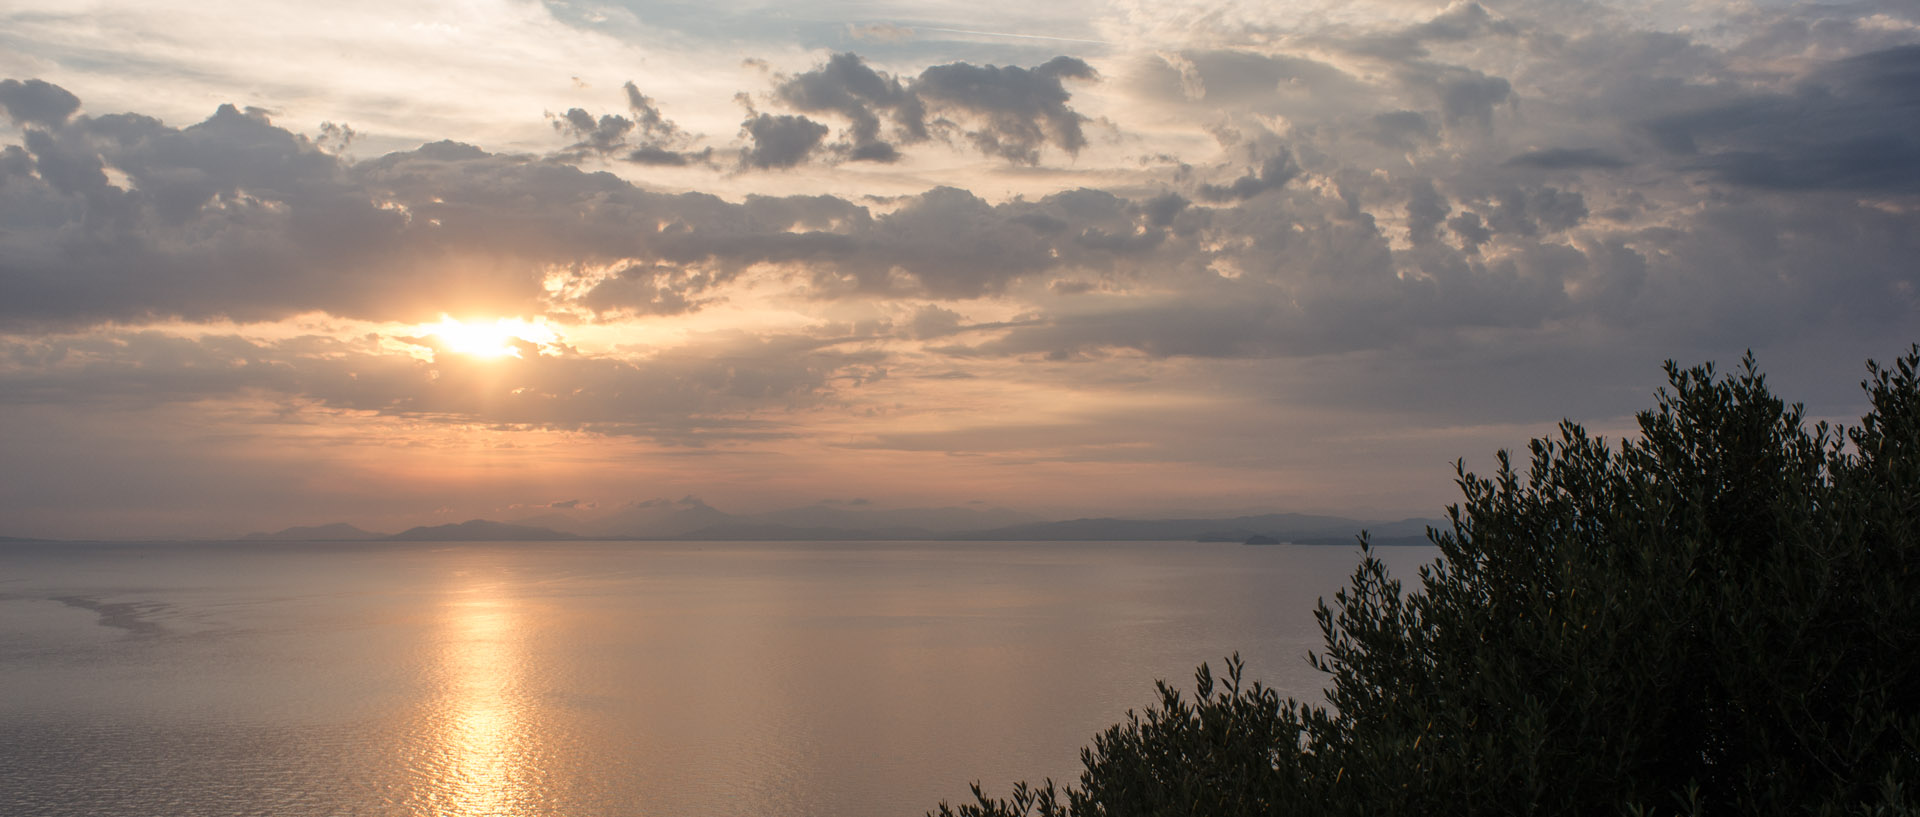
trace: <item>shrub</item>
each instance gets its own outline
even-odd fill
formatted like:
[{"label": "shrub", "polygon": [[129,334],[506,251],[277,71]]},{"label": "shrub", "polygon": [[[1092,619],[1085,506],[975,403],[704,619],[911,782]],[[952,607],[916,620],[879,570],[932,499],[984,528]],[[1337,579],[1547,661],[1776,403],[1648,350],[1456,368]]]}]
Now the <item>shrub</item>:
[{"label": "shrub", "polygon": [[1419,572],[1419,590],[1404,593],[1361,537],[1362,558],[1349,585],[1316,610],[1326,646],[1308,659],[1330,677],[1324,704],[1303,703],[1244,680],[1238,656],[1228,659],[1223,685],[1202,665],[1192,701],[1162,682],[1159,704],[1094,738],[1077,785],[1016,786],[1013,796],[938,807],[940,817],[1184,815],[1613,814],[1913,814],[1920,756],[1920,345],[1888,369],[1868,363],[1871,410],[1854,429],[1806,426],[1801,408],[1771,395],[1750,354],[1730,377],[1671,364],[1655,408],[1639,415],[1639,438],[1612,446],[1570,423],[1530,445],[1531,466],[1521,474],[1502,451],[1495,475],[1483,479],[1455,466],[1464,502],[1449,508],[1450,530],[1428,532],[1442,557]]}]

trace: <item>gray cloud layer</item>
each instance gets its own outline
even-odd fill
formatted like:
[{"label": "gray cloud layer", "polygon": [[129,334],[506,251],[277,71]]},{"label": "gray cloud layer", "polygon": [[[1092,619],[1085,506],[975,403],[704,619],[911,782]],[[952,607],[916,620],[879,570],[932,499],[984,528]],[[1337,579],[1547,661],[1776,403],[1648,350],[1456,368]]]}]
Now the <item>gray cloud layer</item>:
[{"label": "gray cloud layer", "polygon": [[[1089,189],[994,205],[953,187],[927,191],[878,216],[864,205],[832,196],[752,197],[736,204],[700,194],[664,194],[539,158],[498,155],[447,142],[354,164],[328,154],[256,113],[224,107],[207,121],[179,130],[137,114],[73,115],[59,88],[15,82],[6,101],[25,138],[0,161],[6,294],[0,319],[15,325],[68,325],[158,317],[259,319],[315,310],[351,317],[417,319],[456,288],[472,303],[525,314],[556,306],[541,287],[544,268],[621,265],[577,304],[598,312],[683,312],[755,265],[784,266],[822,298],[885,294],[967,299],[1057,278],[1104,282],[1112,297],[1046,306],[1052,317],[990,348],[1063,354],[1105,345],[1169,354],[1299,354],[1407,342],[1429,331],[1580,320],[1693,332],[1720,322],[1734,327],[1895,316],[1913,303],[1913,218],[1905,210],[1820,194],[1820,190],[1904,190],[1912,175],[1896,125],[1912,118],[1912,49],[1900,48],[1820,65],[1796,94],[1647,120],[1664,147],[1732,184],[1798,194],[1712,201],[1696,213],[1676,213],[1595,177],[1535,178],[1528,173],[1617,170],[1611,157],[1585,149],[1543,149],[1475,171],[1395,178],[1348,174],[1319,142],[1262,149],[1270,156],[1240,177],[1190,188],[1205,207],[1172,193],[1137,200]],[[758,115],[749,163],[773,168],[798,161],[826,137],[826,128],[789,115]],[[1843,138],[1829,117],[1807,134],[1785,128],[1812,104],[1847,110],[1861,96],[1858,134]],[[637,126],[587,118],[567,118],[586,146],[614,145]],[[1333,182],[1314,191],[1289,186],[1303,174]],[[1593,221],[1594,195],[1608,204],[1610,223]],[[1854,143],[1879,146],[1877,154],[1841,150]],[[1742,297],[1706,303],[1731,287]]]}]

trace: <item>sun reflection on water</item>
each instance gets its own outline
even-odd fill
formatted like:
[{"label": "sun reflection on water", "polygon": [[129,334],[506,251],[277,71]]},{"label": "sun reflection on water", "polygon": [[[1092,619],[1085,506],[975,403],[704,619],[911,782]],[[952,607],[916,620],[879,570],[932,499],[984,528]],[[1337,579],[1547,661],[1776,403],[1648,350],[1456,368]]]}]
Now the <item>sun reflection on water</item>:
[{"label": "sun reflection on water", "polygon": [[452,594],[443,608],[443,639],[436,672],[441,689],[429,719],[421,768],[415,813],[469,817],[530,814],[536,810],[539,771],[534,756],[534,737],[522,672],[525,635],[514,599],[497,592],[497,586],[482,584],[462,587]]}]

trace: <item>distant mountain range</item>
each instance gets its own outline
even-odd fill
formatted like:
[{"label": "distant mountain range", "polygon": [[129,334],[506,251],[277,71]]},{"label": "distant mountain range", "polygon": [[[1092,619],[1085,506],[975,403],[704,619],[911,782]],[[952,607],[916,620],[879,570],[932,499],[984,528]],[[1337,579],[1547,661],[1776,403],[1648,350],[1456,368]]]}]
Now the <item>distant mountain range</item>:
[{"label": "distant mountain range", "polygon": [[390,541],[542,541],[578,539],[578,536],[542,527],[502,523],[479,519],[474,519],[460,523],[431,526],[419,526],[385,538]]},{"label": "distant mountain range", "polygon": [[245,535],[239,538],[249,541],[362,541],[388,538],[386,534],[367,531],[347,523],[334,523],[324,525],[291,527],[272,533],[258,532]]},{"label": "distant mountain range", "polygon": [[475,519],[460,523],[417,527],[392,535],[371,532],[343,523],[293,528],[241,537],[250,541],[534,541],[586,539],[720,541],[949,540],[976,541],[1196,541],[1351,545],[1364,528],[1378,545],[1424,544],[1426,527],[1442,525],[1441,520],[1412,518],[1386,522],[1368,522],[1341,517],[1283,513],[1216,518],[1136,519],[1110,517],[1052,521],[1021,512],[989,507],[874,509],[855,504],[835,503],[738,516],[715,508],[692,496],[677,500],[649,500],[602,511],[594,509],[555,509],[505,522]]},{"label": "distant mountain range", "polygon": [[1143,541],[1148,540],[1245,541],[1257,537],[1299,544],[1351,544],[1363,529],[1368,530],[1377,544],[1393,544],[1412,536],[1424,540],[1426,525],[1438,524],[1439,520],[1409,519],[1383,523],[1371,523],[1339,517],[1282,513],[1220,519],[1198,518],[1140,520],[1116,518],[1092,518],[1021,525],[954,534],[947,538],[1011,541]]},{"label": "distant mountain range", "polygon": [[677,500],[657,499],[632,503],[598,514],[591,510],[565,509],[514,519],[515,524],[540,526],[585,537],[625,539],[788,539],[811,540],[842,539],[944,538],[947,533],[1042,521],[1043,517],[1000,508],[943,507],[939,508],[875,509],[861,504],[827,503],[755,514],[733,514],[715,508],[694,496]]}]

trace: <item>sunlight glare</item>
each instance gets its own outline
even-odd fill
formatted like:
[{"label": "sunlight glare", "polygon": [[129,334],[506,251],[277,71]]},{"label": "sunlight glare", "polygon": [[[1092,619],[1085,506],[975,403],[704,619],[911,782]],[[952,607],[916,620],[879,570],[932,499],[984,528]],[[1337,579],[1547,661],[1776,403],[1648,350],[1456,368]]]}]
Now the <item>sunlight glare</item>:
[{"label": "sunlight glare", "polygon": [[440,323],[429,328],[428,333],[437,337],[451,351],[485,359],[495,359],[509,356],[518,358],[523,356],[521,342],[543,347],[558,342],[559,336],[544,320],[528,321],[518,318],[500,318],[491,323],[478,322],[466,323],[443,314]]}]

